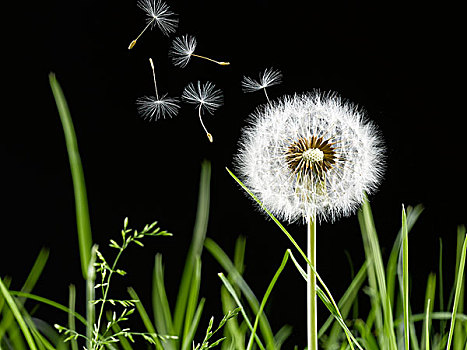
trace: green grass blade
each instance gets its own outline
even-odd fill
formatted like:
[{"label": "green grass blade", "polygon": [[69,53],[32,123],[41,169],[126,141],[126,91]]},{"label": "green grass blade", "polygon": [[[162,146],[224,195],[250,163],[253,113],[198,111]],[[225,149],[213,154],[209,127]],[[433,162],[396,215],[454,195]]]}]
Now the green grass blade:
[{"label": "green grass blade", "polygon": [[[154,319],[157,330],[159,334],[175,334],[172,321],[172,317],[164,283],[164,274],[161,254],[157,254],[155,258],[152,295]],[[175,343],[171,340],[167,340],[167,349],[175,349]]]},{"label": "green grass blade", "polygon": [[392,308],[386,287],[385,272],[381,252],[370,206],[367,199],[365,200],[359,213],[359,220],[361,224],[364,244],[365,248],[365,252],[370,263],[377,283],[376,288],[383,311],[383,318],[384,322],[381,342],[385,344],[390,350],[397,350],[397,344],[394,329],[392,310]]},{"label": "green grass blade", "polygon": [[205,302],[205,299],[203,298],[198,305],[195,312],[189,325],[190,327],[186,335],[184,336],[181,350],[188,350],[192,344],[194,337],[200,321]]},{"label": "green grass blade", "polygon": [[185,266],[182,275],[175,307],[173,324],[176,334],[182,334],[187,304],[192,284],[193,271],[196,259],[201,257],[202,251],[207,229],[209,214],[211,165],[209,161],[204,161],[202,164],[200,179],[199,193],[197,211],[193,237],[187,256]]},{"label": "green grass blade", "polygon": [[[186,305],[184,325],[183,336],[183,342],[185,345],[185,340],[189,335],[191,331],[192,325],[196,311],[198,309],[198,299],[201,281],[201,260],[198,256],[195,260],[195,262],[192,277],[192,281],[191,286]],[[188,345],[190,345],[192,339],[189,339]]]},{"label": "green grass blade", "polygon": [[[227,339],[222,344],[222,348],[223,350],[232,348],[238,350],[245,350],[245,335],[244,326],[242,329],[239,325],[237,318],[232,318],[226,325],[224,329],[224,335]],[[221,286],[221,297],[222,307],[224,314],[231,310],[235,309],[236,305],[233,299],[229,293],[225,286]]]},{"label": "green grass blade", "polygon": [[13,314],[20,328],[27,343],[31,350],[36,350],[37,348],[32,335],[14,299],[10,293],[1,279],[0,280],[0,291],[4,298],[6,303]]},{"label": "green grass blade", "polygon": [[[147,331],[152,334],[157,334],[155,328],[148,315],[137,294],[133,288],[129,287],[128,292],[133,300],[139,300],[135,304],[138,312],[145,326]],[[156,349],[158,350],[162,350],[164,349],[158,337],[156,336],[152,336],[152,337],[156,343]]]},{"label": "green grass blade", "polygon": [[402,295],[403,301],[404,330],[405,349],[409,350],[410,339],[409,326],[409,284],[408,261],[408,237],[407,218],[404,206],[402,209],[402,259],[403,271],[402,275],[403,283],[403,291]]},{"label": "green grass blade", "polygon": [[[341,298],[338,303],[343,318],[346,319],[354,303],[357,299],[358,293],[366,279],[367,273],[367,263],[365,262],[362,266]],[[342,330],[339,324],[335,323],[332,328],[329,335],[328,339],[326,341],[327,347],[331,347],[331,344],[336,344],[340,334]],[[330,315],[318,332],[318,338],[322,337],[332,323],[335,319],[333,315]]]},{"label": "green grass blade", "polygon": [[[75,316],[74,317],[75,312],[76,298],[76,291],[75,286],[71,284],[69,287],[69,301],[68,324],[68,328],[73,331],[76,331]],[[70,341],[72,350],[78,350],[78,346],[77,341],[74,337]]]},{"label": "green grass blade", "polygon": [[[436,274],[430,273],[427,281],[425,295],[425,305],[426,315],[429,315],[430,317],[425,317],[423,321],[421,341],[422,341],[421,346],[422,350],[430,346],[425,342],[429,339],[431,326],[431,315],[433,311],[436,291]],[[411,318],[413,322],[413,314]]]},{"label": "green grass blade", "polygon": [[[467,325],[463,325],[462,323],[457,323],[454,329],[453,342],[453,346],[454,350],[464,350],[464,346],[467,346]],[[465,226],[459,225],[457,232],[457,243],[456,260],[459,261],[462,254],[462,242],[466,232]],[[458,313],[464,313],[464,306],[465,298],[464,300],[465,286],[465,278],[463,283],[461,284],[458,301],[459,300],[457,308]],[[456,271],[459,267],[459,264],[456,264]]]},{"label": "green grass blade", "polygon": [[[255,295],[241,275],[236,269],[234,265],[225,252],[210,238],[206,238],[205,245],[206,248],[225,270],[233,281],[235,286],[238,286],[247,300],[250,307],[254,314],[257,314],[259,310],[259,302]],[[274,336],[270,325],[265,314],[262,314],[260,320],[260,327],[261,333],[267,344],[274,344]],[[234,287],[233,288],[238,299],[239,299]]]},{"label": "green grass blade", "polygon": [[466,257],[467,239],[467,235],[465,235],[464,242],[462,248],[460,259],[457,269],[456,283],[453,307],[452,311],[451,324],[449,332],[447,345],[446,350],[450,349],[456,321],[456,316],[458,309],[459,299],[461,292],[464,274],[465,263]]},{"label": "green grass blade", "polygon": [[425,316],[423,331],[424,329],[425,336],[423,339],[424,345],[422,342],[422,348],[427,349],[425,350],[430,350],[430,324],[431,326],[430,317],[430,310],[432,309],[431,302],[432,299],[428,299],[426,303],[426,318]]},{"label": "green grass blade", "polygon": [[[360,346],[353,336],[348,328],[342,318],[338,307],[332,295],[324,282],[314,268],[307,256],[296,242],[291,235],[279,221],[263,204],[232,172],[227,168],[226,169],[232,177],[261,207],[283,232],[305,260],[310,268],[312,270],[332,304],[333,308],[330,308],[331,313],[336,312],[336,319],[342,326],[344,330],[350,345],[353,349],[352,340],[360,348]],[[317,294],[320,295],[319,291],[317,289]],[[324,299],[320,297],[322,300]]]},{"label": "green grass blade", "polygon": [[[226,288],[233,298],[235,300],[237,307],[239,307],[242,314],[247,325],[251,332],[253,332],[253,327],[246,313],[245,309],[242,304],[235,292],[235,291],[233,287],[223,273],[219,273],[218,275]],[[255,339],[257,343],[261,350],[265,350],[265,348],[258,336],[259,335],[255,334]]]},{"label": "green grass blade", "polygon": [[[125,336],[121,335],[119,337],[118,335],[119,343],[123,349],[124,350],[133,350],[133,348],[130,343]],[[120,332],[122,330],[118,323],[114,323],[112,326],[112,331],[116,334]],[[107,313],[107,321],[111,321],[112,320],[112,316],[111,313]]]},{"label": "green grass blade", "polygon": [[[34,287],[42,272],[48,259],[49,253],[48,249],[42,248],[37,257],[33,266],[30,271],[26,280],[21,289],[21,291],[27,293],[31,291]],[[0,340],[3,336],[4,332],[12,321],[14,316],[7,310],[0,324]],[[16,304],[20,307],[24,306],[25,298],[20,297],[16,299]]]},{"label": "green grass blade", "polygon": [[90,222],[88,205],[84,174],[79,153],[75,131],[67,103],[62,90],[55,76],[52,72],[49,76],[50,85],[53,93],[60,117],[64,132],[70,165],[73,184],[75,203],[76,217],[79,246],[81,265],[83,277],[86,279],[88,266],[90,258],[92,243],[91,227]]},{"label": "green grass blade", "polygon": [[[69,313],[73,311],[69,308],[61,304],[49,299],[32,294],[28,293],[21,292],[15,291],[10,291],[11,295],[38,301],[45,304],[49,305],[57,309],[65,312]],[[73,312],[73,316],[77,319],[84,325],[86,325],[86,319],[78,313],[77,312]]]},{"label": "green grass blade", "polygon": [[249,342],[248,343],[247,350],[252,349],[254,336],[256,332],[260,318],[266,303],[276,283],[286,264],[287,263],[290,251],[287,250],[279,267],[269,285],[262,300],[261,304],[256,316]]}]

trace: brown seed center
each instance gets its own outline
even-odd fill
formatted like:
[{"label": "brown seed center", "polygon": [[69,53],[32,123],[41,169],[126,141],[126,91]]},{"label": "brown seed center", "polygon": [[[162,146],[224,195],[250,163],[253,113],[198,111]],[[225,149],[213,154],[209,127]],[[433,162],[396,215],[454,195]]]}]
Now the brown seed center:
[{"label": "brown seed center", "polygon": [[313,137],[307,138],[301,137],[296,141],[290,144],[286,152],[286,162],[293,173],[297,176],[297,180],[301,181],[307,178],[312,181],[323,181],[327,172],[333,168],[338,159],[334,145],[329,139],[326,140],[322,137],[311,136]]}]

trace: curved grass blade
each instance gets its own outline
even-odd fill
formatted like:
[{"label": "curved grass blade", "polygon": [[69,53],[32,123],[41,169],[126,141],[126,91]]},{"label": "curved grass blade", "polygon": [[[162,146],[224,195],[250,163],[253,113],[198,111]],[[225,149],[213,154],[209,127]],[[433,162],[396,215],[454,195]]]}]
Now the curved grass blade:
[{"label": "curved grass blade", "polygon": [[[332,295],[324,282],[314,268],[307,256],[296,242],[291,235],[279,221],[263,204],[227,167],[226,169],[228,172],[237,183],[253,198],[268,215],[279,227],[299,252],[305,260],[310,267],[319,282],[322,286],[324,291],[332,304],[332,308],[329,308],[330,311],[337,316],[336,319],[343,328],[344,330],[350,346],[353,350],[353,346],[352,342],[354,342],[360,350],[362,348],[350,331],[342,318],[338,307]],[[323,301],[323,299],[320,295],[325,295],[319,290],[317,290],[317,293]]]},{"label": "curved grass blade", "polygon": [[37,348],[32,335],[27,325],[25,320],[22,315],[14,299],[10,293],[1,279],[0,280],[0,291],[14,316],[23,334],[25,339],[31,350],[37,350]]},{"label": "curved grass blade", "polygon": [[86,188],[83,170],[79,153],[77,141],[75,132],[67,103],[62,90],[54,74],[50,72],[49,77],[50,85],[54,96],[64,132],[72,177],[73,183],[77,226],[81,266],[83,277],[87,278],[87,271],[91,253],[92,239]]},{"label": "curved grass blade", "polygon": [[452,312],[451,323],[448,337],[448,341],[446,346],[446,350],[450,350],[456,319],[457,311],[459,303],[459,297],[461,293],[462,285],[464,274],[465,263],[466,257],[467,239],[467,235],[465,235],[464,244],[463,242],[462,249],[460,259],[457,270],[456,283],[454,298],[453,308]]},{"label": "curved grass blade", "polygon": [[288,260],[290,252],[291,251],[287,250],[279,267],[269,285],[264,296],[254,322],[252,333],[250,336],[250,339],[248,343],[247,350],[251,349],[253,345],[253,340],[258,326],[259,320],[270,294],[285,266]]},{"label": "curved grass blade", "polygon": [[183,331],[184,324],[189,323],[186,317],[187,304],[189,300],[190,291],[195,284],[200,282],[193,279],[194,271],[195,261],[201,257],[203,247],[207,229],[209,215],[210,197],[210,188],[211,166],[210,162],[206,160],[202,163],[199,192],[196,218],[193,237],[187,256],[185,266],[182,275],[175,307],[173,325],[175,333],[181,335]]}]

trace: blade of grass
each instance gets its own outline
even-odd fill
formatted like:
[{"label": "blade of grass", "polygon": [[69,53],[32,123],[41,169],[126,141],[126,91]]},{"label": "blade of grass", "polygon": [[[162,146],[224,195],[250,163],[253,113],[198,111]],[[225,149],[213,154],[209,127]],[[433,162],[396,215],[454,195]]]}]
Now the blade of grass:
[{"label": "blade of grass", "polygon": [[[463,327],[466,326],[461,323],[457,323],[454,329],[453,340],[453,349],[458,350],[456,349],[465,350],[463,346],[467,346],[467,337],[466,335],[467,331],[467,327]],[[462,242],[464,237],[466,233],[466,229],[464,225],[459,225],[457,232],[457,241],[456,260],[459,261],[462,253]],[[457,313],[462,313],[464,310],[464,304],[465,300],[464,298],[465,286],[465,282],[461,284],[458,301],[459,301],[457,308]],[[456,270],[460,267],[459,264],[456,264]]]},{"label": "blade of grass", "polygon": [[[68,328],[73,331],[76,331],[75,316],[74,317],[75,312],[76,296],[76,291],[75,287],[72,283],[69,287],[69,301],[68,324]],[[78,348],[77,339],[73,338],[70,341],[72,350],[78,350]]]},{"label": "blade of grass", "polygon": [[385,272],[381,252],[370,206],[368,201],[366,198],[358,215],[362,230],[363,238],[366,254],[370,261],[377,284],[376,289],[378,293],[382,308],[384,321],[383,328],[384,332],[381,332],[383,337],[381,340],[390,350],[397,350],[397,345],[394,328],[392,312],[392,308],[386,287]]},{"label": "blade of grass", "polygon": [[[161,254],[156,254],[155,261],[153,279],[152,299],[153,303],[153,311],[156,328],[159,334],[175,334],[172,321],[172,317],[164,283],[164,273]],[[175,349],[175,344],[173,340],[168,340],[166,345],[168,349]]]},{"label": "blade of grass", "polygon": [[[430,315],[433,311],[434,304],[436,289],[436,274],[430,273],[427,281],[425,295],[425,309]],[[422,349],[426,349],[428,345],[426,344],[427,336],[429,339],[429,333],[427,334],[425,333],[431,329],[431,317],[429,318],[425,317],[423,321],[424,323],[422,327],[421,346]],[[412,314],[412,322],[414,322]],[[426,322],[430,322],[428,325]]]},{"label": "blade of grass", "polygon": [[176,334],[182,334],[182,330],[184,323],[186,309],[191,288],[194,269],[196,259],[201,257],[202,251],[207,229],[209,215],[210,195],[210,188],[211,166],[210,162],[205,160],[202,164],[200,179],[199,193],[196,218],[194,229],[193,238],[188,252],[184,269],[182,275],[175,307],[174,316],[174,330]]},{"label": "blade of grass", "polygon": [[405,209],[403,206],[402,211],[402,259],[403,271],[402,275],[403,281],[403,291],[402,295],[403,301],[404,330],[405,349],[409,350],[409,346],[410,342],[409,333],[409,285],[408,262],[408,238],[407,219]]},{"label": "blade of grass", "polygon": [[182,350],[188,350],[190,347],[192,343],[198,326],[200,321],[205,302],[205,298],[202,298],[197,307],[195,312],[189,325],[190,327],[186,335],[184,336],[182,346]]},{"label": "blade of grass", "polygon": [[466,258],[467,236],[466,234],[463,242],[462,249],[460,259],[457,270],[456,282],[454,300],[452,312],[451,324],[449,332],[447,345],[446,350],[450,349],[456,321],[456,316],[458,309],[459,302],[459,298],[462,287],[462,283],[464,275],[465,262]]},{"label": "blade of grass", "polygon": [[430,304],[431,304],[431,299],[428,299],[426,305],[426,316],[424,322],[424,334],[425,332],[424,344],[421,344],[426,346],[422,347],[427,350],[430,350],[430,323],[431,325],[430,318],[430,309],[432,308]]},{"label": "blade of grass", "polygon": [[[10,291],[11,295],[29,299],[38,301],[45,304],[49,305],[55,308],[65,312],[68,313],[72,312],[69,308],[52,300],[42,297],[33,294],[15,291]],[[78,313],[74,311],[73,312],[73,317],[74,317],[80,321],[83,325],[86,325],[86,319]]]},{"label": "blade of grass", "polygon": [[254,336],[256,333],[260,317],[262,313],[266,303],[276,283],[286,264],[287,263],[290,252],[291,251],[287,250],[278,269],[275,274],[268,287],[262,300],[260,307],[256,316],[251,335],[248,343],[247,350],[251,350],[253,343]]},{"label": "blade of grass", "polygon": [[[226,288],[231,295],[235,301],[241,312],[247,325],[251,332],[253,332],[253,327],[246,313],[245,309],[237,296],[233,287],[223,273],[219,273],[218,275]],[[265,350],[265,348],[258,336],[259,335],[255,334],[255,339],[257,343],[257,344],[261,350]]]},{"label": "blade of grass", "polygon": [[[329,299],[332,304],[333,308],[328,310],[330,310],[332,314],[335,311],[336,318],[343,328],[350,345],[353,349],[352,341],[354,341],[357,347],[361,348],[357,341],[348,328],[342,318],[338,307],[332,295],[324,282],[314,268],[307,256],[299,246],[296,242],[291,235],[279,221],[263,204],[227,167],[226,169],[228,172],[237,183],[251,196],[277,225],[287,237],[290,241],[303,257],[321,285],[324,291],[327,295]],[[317,293],[319,296],[320,292],[317,288]]]},{"label": "blade of grass", "polygon": [[[228,273],[230,278],[234,281],[234,285],[239,287],[246,299],[250,307],[254,314],[257,314],[259,310],[259,302],[255,295],[241,275],[236,269],[234,265],[225,252],[210,238],[206,238],[205,245],[206,249],[208,250],[224,269]],[[274,344],[274,337],[268,320],[265,314],[262,314],[260,321],[260,327],[261,333],[267,344]],[[238,299],[238,296],[235,291],[235,293]]]},{"label": "blade of grass", "polygon": [[63,127],[73,183],[77,226],[79,246],[81,265],[83,277],[87,279],[87,271],[90,258],[92,243],[91,227],[90,222],[88,205],[84,174],[79,153],[75,131],[67,103],[62,90],[54,74],[50,72],[49,77],[50,86],[52,90]]},{"label": "blade of grass", "polygon": [[137,310],[148,332],[151,333],[151,337],[152,337],[156,344],[156,349],[159,350],[164,350],[164,349],[158,337],[153,335],[156,334],[156,330],[149,317],[136,292],[133,288],[129,287],[128,292],[133,300],[139,301],[135,303],[136,307]]},{"label": "blade of grass", "polygon": [[198,257],[196,257],[192,276],[192,281],[190,291],[187,300],[185,314],[185,318],[183,334],[183,343],[182,350],[186,350],[191,344],[192,338],[189,340],[189,333],[193,337],[194,335],[194,331],[192,331],[192,322],[194,325],[194,317],[197,310],[199,309],[198,304],[198,299],[201,281],[201,259]]},{"label": "blade of grass", "polygon": [[37,348],[31,333],[27,325],[25,320],[22,316],[20,311],[14,299],[11,295],[1,279],[0,280],[0,291],[2,295],[14,316],[20,328],[27,343],[31,350],[36,350]]},{"label": "blade of grass", "polygon": [[[31,269],[26,280],[21,289],[21,291],[27,293],[31,291],[34,287],[41,274],[48,259],[49,253],[48,249],[42,248],[39,253],[32,268]],[[0,323],[0,340],[3,336],[4,332],[9,326],[13,319],[13,315],[8,310]],[[16,298],[16,302],[19,307],[23,307],[21,306],[24,305],[26,298],[20,297]]]}]

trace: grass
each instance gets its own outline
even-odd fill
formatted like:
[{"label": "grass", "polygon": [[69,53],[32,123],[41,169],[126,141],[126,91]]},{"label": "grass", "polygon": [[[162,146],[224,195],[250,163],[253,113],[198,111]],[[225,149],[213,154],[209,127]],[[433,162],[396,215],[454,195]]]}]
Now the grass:
[{"label": "grass", "polygon": [[[177,282],[173,277],[166,281],[162,254],[155,255],[152,285],[152,304],[149,309],[142,303],[135,289],[128,287],[128,299],[111,299],[112,278],[127,274],[118,264],[121,256],[129,246],[143,246],[143,238],[151,236],[168,236],[167,232],[159,229],[156,222],[145,226],[140,230],[130,229],[126,218],[121,233],[121,243],[112,238],[109,245],[116,254],[110,259],[101,253],[92,238],[85,182],[72,120],[62,91],[55,76],[50,74],[50,83],[63,127],[71,169],[75,199],[76,217],[83,284],[87,286],[87,294],[84,300],[77,300],[75,286],[70,286],[68,306],[32,293],[48,259],[48,250],[41,250],[21,290],[11,290],[11,278],[4,276],[0,279],[0,350],[45,349],[117,349],[131,350],[145,344],[160,350],[205,350],[218,346],[225,350],[300,348],[302,340],[292,339],[293,325],[284,325],[274,331],[265,310],[276,306],[268,303],[275,287],[280,281],[286,265],[292,263],[301,278],[307,279],[306,266],[310,267],[318,282],[317,295],[329,312],[329,316],[316,333],[322,349],[344,349],[391,350],[408,349],[467,350],[467,317],[464,313],[465,281],[465,267],[467,240],[465,226],[459,226],[457,234],[456,262],[454,267],[443,265],[443,248],[440,240],[438,273],[428,273],[423,310],[414,310],[410,302],[410,233],[423,211],[422,206],[401,208],[401,227],[388,258],[384,260],[369,202],[365,201],[358,215],[366,261],[356,271],[348,288],[339,299],[335,298],[298,244],[287,230],[259,201],[229,169],[230,176],[258,202],[293,246],[293,250],[287,249],[275,270],[270,271],[269,284],[259,299],[244,277],[246,241],[242,236],[237,239],[234,254],[231,259],[218,244],[206,236],[209,217],[211,166],[208,161],[202,162],[196,219],[191,244],[186,256],[184,270]],[[205,313],[205,299],[200,296],[203,271],[203,252],[205,248],[219,263],[221,286],[219,293],[224,315],[215,328],[212,317],[204,333],[200,323]],[[40,320],[31,316],[37,306],[54,308],[68,315],[66,326],[51,327],[55,320]],[[175,305],[170,305],[165,284],[179,283]],[[136,316],[140,318],[145,329],[141,332],[130,330],[127,325],[129,319]],[[446,299],[444,282],[451,267],[456,278]],[[86,316],[76,313],[76,304],[86,304]],[[360,306],[363,301],[369,303],[369,311],[364,314]],[[25,308],[26,299],[36,303],[33,308]]]}]

